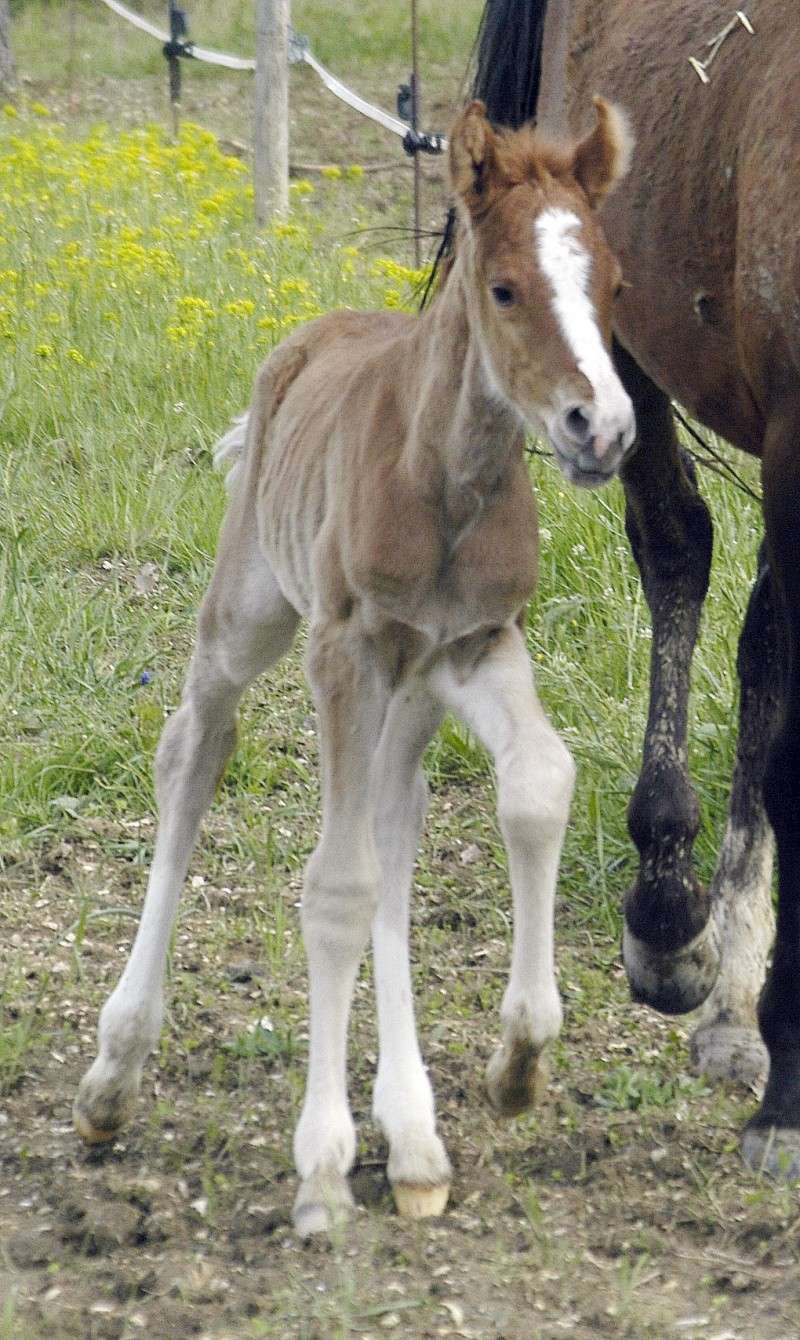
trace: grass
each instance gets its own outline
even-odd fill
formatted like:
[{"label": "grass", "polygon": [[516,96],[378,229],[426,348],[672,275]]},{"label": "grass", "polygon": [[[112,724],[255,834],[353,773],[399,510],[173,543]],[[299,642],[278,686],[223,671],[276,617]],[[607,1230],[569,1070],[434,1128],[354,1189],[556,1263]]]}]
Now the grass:
[{"label": "grass", "polygon": [[[360,218],[360,179],[294,183],[292,219],[256,234],[250,221],[251,187],[243,165],[220,153],[212,136],[189,124],[173,147],[155,127],[118,136],[98,128],[74,140],[37,103],[3,119],[2,153],[4,242],[0,264],[0,322],[7,351],[0,484],[2,591],[2,838],[7,856],[66,831],[79,819],[147,813],[152,808],[151,758],[165,714],[177,701],[198,602],[208,576],[225,493],[209,462],[213,439],[244,403],[259,359],[293,325],[331,307],[409,303],[414,274],[336,237],[341,213]],[[564,896],[575,916],[614,929],[618,892],[632,862],[623,813],[636,771],[644,720],[650,630],[647,613],[624,535],[620,487],[589,495],[570,491],[550,464],[535,458],[532,469],[542,520],[542,581],[529,624],[540,693],[579,764],[579,787],[564,862]],[[755,505],[713,477],[703,481],[716,517],[717,551],[702,641],[696,661],[692,766],[703,801],[704,825],[697,848],[702,875],[708,876],[721,823],[732,752],[735,638],[754,561],[759,522]],[[280,793],[292,807],[316,787],[305,735],[294,730],[310,709],[302,688],[293,697],[292,730],[285,730],[282,694],[261,686],[249,697],[240,751],[225,783],[223,802],[242,812],[250,795]],[[435,784],[470,783],[489,774],[484,754],[457,724],[449,722],[428,760]],[[32,4],[22,14],[26,24],[45,12]]]},{"label": "grass", "polygon": [[[28,0],[15,8],[13,40],[18,59],[36,80],[65,80],[68,85],[87,77],[144,78],[157,75],[166,81],[165,62],[158,42],[112,14],[94,0]],[[293,0],[291,21],[295,30],[308,38],[312,52],[325,64],[352,77],[368,68],[383,70],[398,63],[411,66],[410,6],[377,0],[343,0],[334,7],[323,0]],[[209,0],[194,0],[184,6],[191,38],[201,46],[249,57],[255,54],[254,6],[250,0],[234,0],[222,6]],[[481,6],[478,0],[468,0],[463,5],[439,4],[426,0],[419,4],[419,43],[427,66],[448,63],[455,53],[463,53],[464,65],[476,33]],[[129,7],[163,28],[166,21],[164,4],[133,0]],[[183,69],[185,81],[212,81],[219,79],[219,71],[197,62]],[[386,80],[387,100],[393,100],[393,84]],[[252,76],[244,74],[239,81],[248,83]]]}]

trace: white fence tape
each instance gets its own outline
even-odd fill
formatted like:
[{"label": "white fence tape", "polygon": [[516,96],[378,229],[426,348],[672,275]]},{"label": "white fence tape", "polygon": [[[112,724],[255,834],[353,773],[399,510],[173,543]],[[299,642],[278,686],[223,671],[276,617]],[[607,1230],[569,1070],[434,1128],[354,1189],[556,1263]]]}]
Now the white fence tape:
[{"label": "white fence tape", "polygon": [[[325,86],[332,94],[358,112],[379,124],[392,133],[404,139],[409,135],[410,127],[406,122],[362,98],[324,67],[312,54],[305,39],[292,32],[290,38],[290,60],[294,62],[303,61],[314,71]],[[237,70],[255,70],[255,60],[213,51],[196,45],[193,41],[184,41],[183,46],[187,56],[215,65]],[[137,28],[164,43],[171,42],[170,34],[128,8],[117,0],[100,0],[105,6]],[[440,152],[447,148],[447,140],[441,136],[428,136],[429,151]]]}]

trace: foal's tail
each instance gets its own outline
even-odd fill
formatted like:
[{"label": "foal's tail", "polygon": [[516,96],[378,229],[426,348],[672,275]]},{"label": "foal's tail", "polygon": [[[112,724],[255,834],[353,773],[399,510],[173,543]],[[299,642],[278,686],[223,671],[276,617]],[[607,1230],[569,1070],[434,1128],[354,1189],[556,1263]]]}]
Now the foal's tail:
[{"label": "foal's tail", "polygon": [[275,348],[259,370],[249,410],[235,417],[232,426],[213,447],[213,460],[215,468],[226,471],[226,485],[229,491],[233,490],[244,470],[248,450],[262,451],[270,422],[280,407],[289,389],[308,362],[307,338],[301,329]]},{"label": "foal's tail", "polygon": [[245,446],[249,412],[236,416],[230,429],[218,440],[213,449],[213,462],[215,469],[226,472],[226,487],[231,490],[241,472]]},{"label": "foal's tail", "polygon": [[515,128],[536,117],[541,75],[541,60],[547,0],[487,0],[482,16],[476,42],[475,69],[472,93],[486,104],[488,118],[496,124]]}]

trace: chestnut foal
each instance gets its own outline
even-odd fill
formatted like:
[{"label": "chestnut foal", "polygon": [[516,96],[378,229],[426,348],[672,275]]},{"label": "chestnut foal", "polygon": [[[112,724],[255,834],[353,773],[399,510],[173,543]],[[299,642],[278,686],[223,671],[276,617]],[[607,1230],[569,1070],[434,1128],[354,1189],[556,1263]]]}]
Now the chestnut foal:
[{"label": "chestnut foal", "polygon": [[293,1147],[301,1181],[293,1215],[300,1235],[327,1229],[352,1203],[346,1176],[354,1159],[355,1133],[346,1093],[346,1030],[358,964],[372,929],[380,1043],[373,1112],[389,1141],[388,1173],[401,1214],[440,1214],[446,1203],[452,1170],[435,1126],[433,1095],[415,1033],[408,954],[408,898],[426,791],[420,757],[447,708],[462,718],[491,751],[496,765],[499,818],[509,858],[515,920],[511,975],[502,1008],[503,1038],[488,1068],[489,1095],[500,1112],[515,1113],[529,1104],[541,1079],[541,1053],[557,1035],[562,1017],[553,964],[553,897],[573,781],[573,764],[538,703],[521,629],[537,566],[536,516],[523,449],[523,427],[545,425],[566,475],[592,485],[611,477],[634,438],[634,412],[609,359],[611,306],[620,275],[592,212],[624,171],[629,147],[620,115],[598,100],[596,128],[570,150],[548,147],[529,130],[497,134],[477,101],[464,110],[451,135],[450,172],[459,218],[455,260],[437,298],[424,315],[342,312],[327,315],[292,334],[261,367],[246,424],[223,440],[223,454],[242,454],[231,474],[231,497],[181,706],[164,729],[156,761],[160,825],[143,915],[129,962],[100,1016],[98,1057],[82,1081],[75,1106],[75,1126],[87,1141],[110,1140],[133,1111],[145,1059],[159,1037],[167,943],[197,830],[235,741],[235,710],[245,686],[289,649],[301,614],[310,620],[307,669],[319,716],[323,788],[323,833],[307,867],[301,915],[310,976],[310,1056],[306,1096]]}]

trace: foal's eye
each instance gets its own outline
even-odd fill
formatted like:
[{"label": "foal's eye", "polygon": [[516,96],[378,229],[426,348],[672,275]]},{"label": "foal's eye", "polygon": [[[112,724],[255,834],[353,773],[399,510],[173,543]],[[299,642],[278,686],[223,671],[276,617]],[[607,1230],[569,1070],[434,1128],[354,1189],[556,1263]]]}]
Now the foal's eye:
[{"label": "foal's eye", "polygon": [[514,304],[515,296],[513,292],[509,287],[502,285],[491,285],[491,292],[495,302],[500,307],[507,308]]}]

